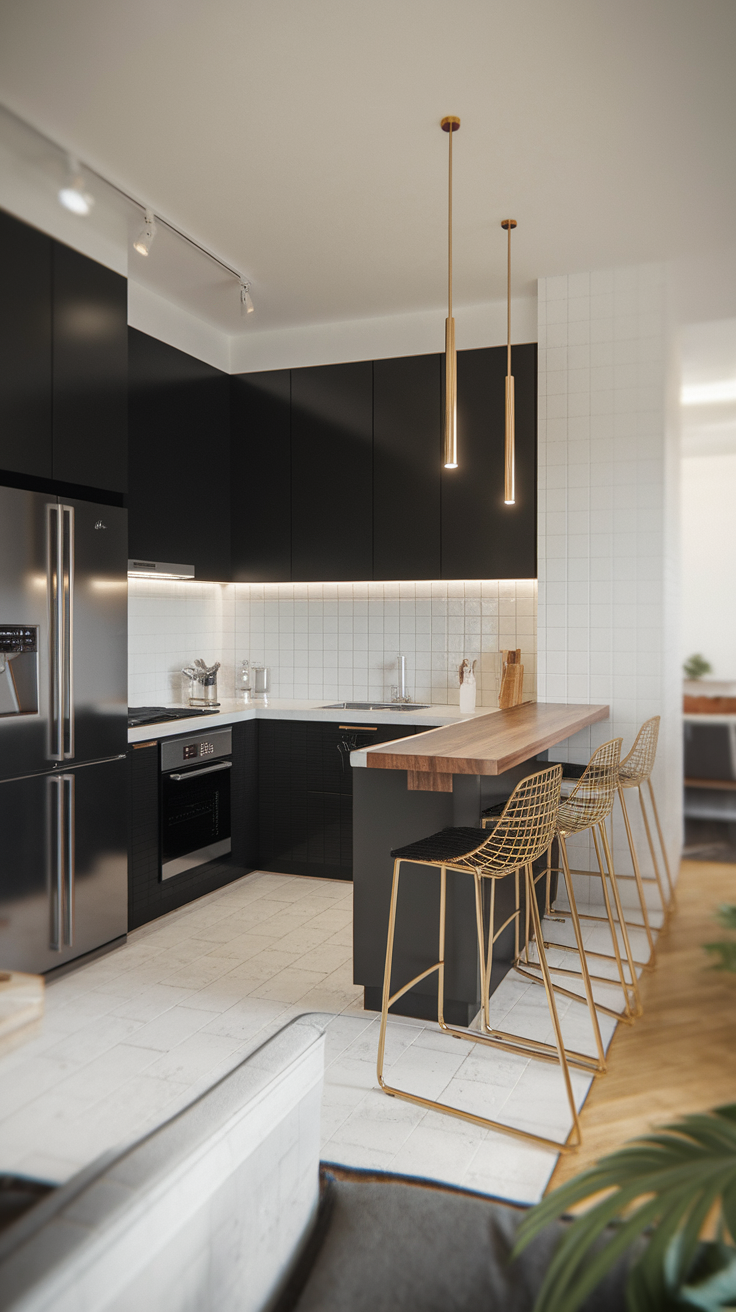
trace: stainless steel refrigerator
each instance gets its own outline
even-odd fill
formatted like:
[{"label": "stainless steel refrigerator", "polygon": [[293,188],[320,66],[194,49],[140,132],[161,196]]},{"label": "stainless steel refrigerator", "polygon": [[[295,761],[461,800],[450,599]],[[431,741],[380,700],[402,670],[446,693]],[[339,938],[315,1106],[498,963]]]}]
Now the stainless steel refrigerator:
[{"label": "stainless steel refrigerator", "polygon": [[127,927],[127,836],[125,755],[127,744],[127,513],[124,509],[0,487],[0,968],[43,973],[125,935]]}]

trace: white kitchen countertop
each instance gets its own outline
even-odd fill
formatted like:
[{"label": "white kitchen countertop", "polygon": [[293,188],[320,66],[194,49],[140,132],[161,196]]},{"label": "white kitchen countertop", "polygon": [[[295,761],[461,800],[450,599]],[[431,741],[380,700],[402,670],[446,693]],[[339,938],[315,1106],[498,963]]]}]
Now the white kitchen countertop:
[{"label": "white kitchen countertop", "polygon": [[219,712],[185,719],[136,727],[128,729],[128,743],[137,743],[156,740],[166,737],[212,729],[237,722],[258,719],[302,720],[353,725],[418,725],[434,727],[457,723],[491,713],[497,708],[481,707],[471,714],[461,714],[457,706],[434,704],[423,710],[406,711],[346,710],[328,709],[324,701],[313,700],[281,699],[268,697],[244,703],[242,699],[222,699]]}]

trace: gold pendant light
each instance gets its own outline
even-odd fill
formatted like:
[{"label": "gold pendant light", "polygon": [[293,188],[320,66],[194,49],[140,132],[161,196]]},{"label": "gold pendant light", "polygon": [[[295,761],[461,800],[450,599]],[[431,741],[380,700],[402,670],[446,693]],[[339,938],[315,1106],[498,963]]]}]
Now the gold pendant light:
[{"label": "gold pendant light", "polygon": [[515,505],[515,405],[514,378],[511,372],[511,230],[517,226],[516,220],[509,219],[502,221],[501,226],[508,234],[507,281],[507,373],[505,383],[505,427],[504,502],[508,505]]},{"label": "gold pendant light", "polygon": [[450,469],[457,468],[457,362],[455,342],[455,327],[452,309],[452,149],[453,135],[460,127],[460,117],[451,115],[441,119],[441,127],[449,136],[448,216],[448,314],[445,327],[445,407],[444,430],[444,467]]}]

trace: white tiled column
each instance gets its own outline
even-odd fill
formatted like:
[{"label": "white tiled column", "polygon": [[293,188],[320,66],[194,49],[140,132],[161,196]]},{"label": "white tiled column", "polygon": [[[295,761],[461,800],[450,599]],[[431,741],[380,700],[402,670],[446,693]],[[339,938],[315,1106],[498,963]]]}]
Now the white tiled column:
[{"label": "white tiled column", "polygon": [[[551,755],[583,764],[597,745],[614,736],[623,736],[622,754],[628,752],[641,722],[657,713],[663,718],[654,781],[674,871],[680,851],[682,786],[679,648],[677,637],[677,443],[667,424],[668,337],[665,270],[658,265],[547,278],[539,281],[539,531],[538,692],[539,701],[609,703],[612,720],[591,727]],[[636,836],[644,873],[652,871],[634,793],[627,794],[636,817]],[[617,870],[631,872],[622,826],[615,823],[614,848]],[[595,868],[593,846],[581,838],[574,845],[574,863],[585,870]]]}]

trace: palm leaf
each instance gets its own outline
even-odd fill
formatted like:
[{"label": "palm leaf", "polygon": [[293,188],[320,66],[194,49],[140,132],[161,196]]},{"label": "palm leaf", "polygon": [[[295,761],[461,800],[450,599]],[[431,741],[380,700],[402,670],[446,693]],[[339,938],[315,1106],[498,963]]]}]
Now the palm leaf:
[{"label": "palm leaf", "polygon": [[729,904],[721,904],[716,913],[716,918],[723,928],[736,930],[736,906]]},{"label": "palm leaf", "polygon": [[[630,1312],[661,1312],[664,1308],[720,1307],[728,1304],[703,1300],[730,1297],[732,1263],[736,1261],[736,1250],[729,1244],[703,1245],[700,1236],[706,1220],[720,1199],[721,1223],[733,1238],[736,1234],[736,1104],[707,1113],[690,1115],[609,1155],[587,1171],[562,1186],[527,1214],[519,1229],[515,1254],[521,1253],[536,1235],[575,1204],[605,1191],[605,1197],[569,1225],[551,1261],[535,1306],[535,1312],[575,1312],[617,1261],[631,1252],[644,1235],[649,1241],[634,1256],[626,1290]],[[718,1248],[718,1259],[706,1271],[704,1249]]]}]

